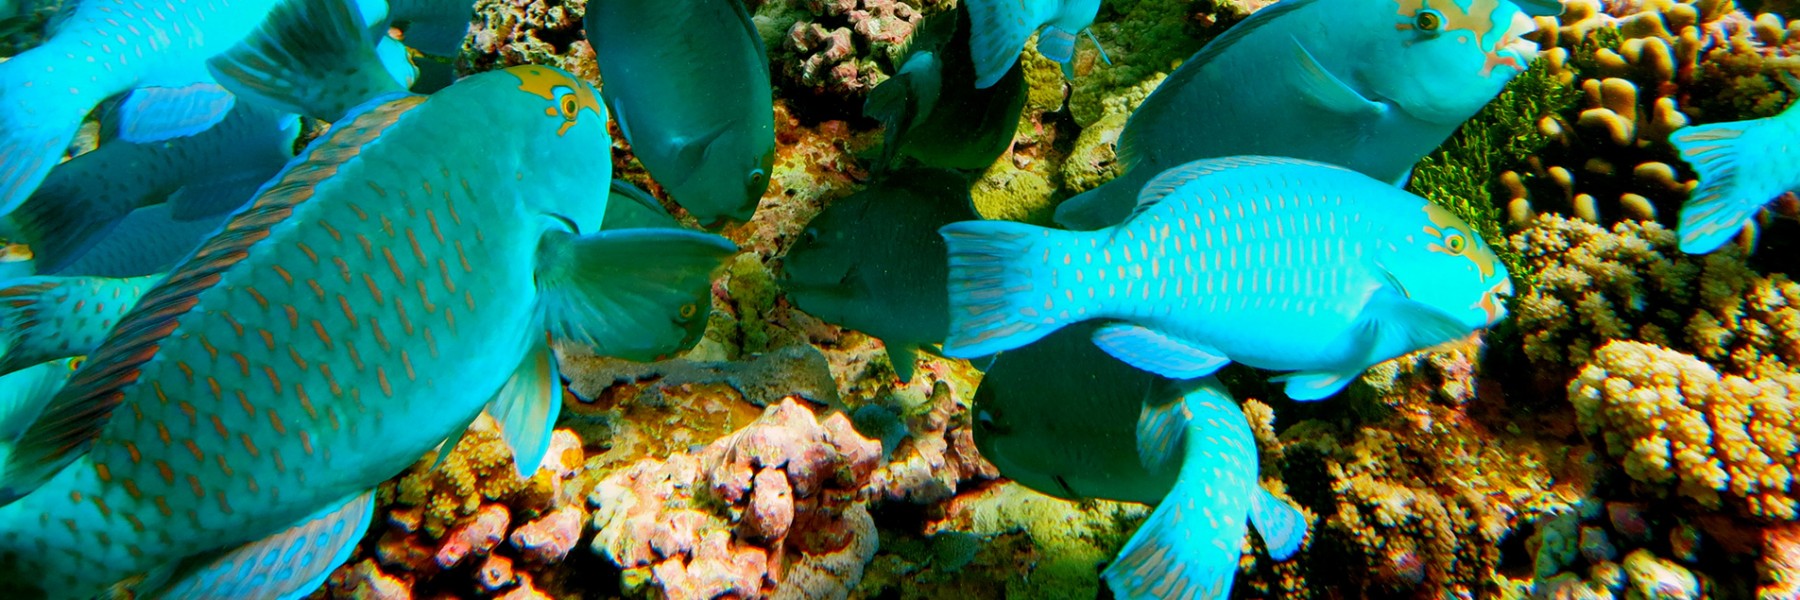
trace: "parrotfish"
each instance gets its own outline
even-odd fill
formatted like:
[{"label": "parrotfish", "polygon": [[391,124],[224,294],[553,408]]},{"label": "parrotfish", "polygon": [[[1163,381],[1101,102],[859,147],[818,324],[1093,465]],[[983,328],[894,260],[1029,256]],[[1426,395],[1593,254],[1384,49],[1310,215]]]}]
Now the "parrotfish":
[{"label": "parrotfish", "polygon": [[976,74],[968,52],[970,26],[965,8],[929,16],[919,24],[909,43],[909,54],[898,72],[871,91],[863,109],[865,115],[883,122],[885,138],[878,166],[885,170],[903,155],[931,167],[965,170],[985,170],[1011,146],[1026,96],[1022,67],[1015,64],[992,86],[979,90],[972,85]]},{"label": "parrotfish", "polygon": [[651,2],[632,0],[592,0],[588,5],[584,25],[602,77],[601,91],[633,153],[676,202],[707,227],[717,227],[727,220],[749,221],[768,186],[775,150],[770,64],[761,38],[740,0],[674,0]]},{"label": "parrotfish", "polygon": [[1247,419],[1222,385],[1214,377],[1175,383],[1122,364],[1087,342],[1095,324],[1078,324],[1033,344],[1002,354],[983,378],[971,409],[976,413],[976,441],[983,457],[993,462],[1005,476],[1047,494],[1077,500],[1095,498],[1150,504],[1156,507],[1103,574],[1117,599],[1227,597],[1238,566],[1247,520],[1257,528],[1272,558],[1285,561],[1300,548],[1308,525],[1303,514],[1259,486],[1259,457]]},{"label": "parrotfish", "polygon": [[123,217],[109,234],[100,237],[98,241],[67,262],[55,274],[113,277],[134,277],[166,272],[176,263],[219,230],[230,213],[224,213],[187,219],[176,217],[171,204],[163,203],[135,210]]},{"label": "parrotfish", "polygon": [[977,76],[975,82],[976,88],[987,88],[999,81],[1017,61],[1021,50],[1034,31],[1038,33],[1037,50],[1047,58],[1065,65],[1065,72],[1073,58],[1077,35],[1088,30],[1098,13],[1101,0],[969,0],[967,4],[972,26],[970,34],[970,48]]},{"label": "parrotfish", "polygon": [[78,358],[66,358],[35,365],[0,376],[0,457],[10,454],[13,445],[35,420],[42,409],[67,381],[69,375],[82,361]]},{"label": "parrotfish", "polygon": [[1027,344],[1062,326],[1089,319],[1114,319],[1092,336],[1097,345],[1131,365],[1177,380],[1203,377],[1234,361],[1258,368],[1299,372],[1282,376],[1290,398],[1315,401],[1337,393],[1365,368],[1401,355],[1463,337],[1498,321],[1505,313],[1502,297],[1513,290],[1505,267],[1467,224],[1438,205],[1352,170],[1298,159],[1252,156],[1200,160],[1168,171],[1144,186],[1135,215],[1118,226],[1094,232],[1071,232],[1001,221],[955,223],[940,230],[949,245],[951,328],[943,351],[955,358],[979,357]]},{"label": "parrotfish", "polygon": [[1343,166],[1403,186],[1416,162],[1430,153],[1495,96],[1536,57],[1538,46],[1521,36],[1536,30],[1530,13],[1514,0],[1460,0],[1454,3],[1419,0],[1282,0],[1249,16],[1206,45],[1161,83],[1129,118],[1116,148],[1124,173],[1111,182],[1067,200],[1057,208],[1055,220],[1066,228],[1091,230],[1116,224],[1129,215],[1140,187],[1165,170],[1196,159],[1244,155],[1288,156]]},{"label": "parrotfish", "polygon": [[[197,96],[181,111],[179,103],[154,103],[134,119],[146,124],[146,132],[130,141],[153,142],[200,132],[224,117],[239,96],[332,121],[349,108],[378,94],[404,90],[411,66],[403,53],[377,51],[385,37],[372,36],[360,8],[347,0],[242,0],[225,7],[217,3],[179,0],[148,8],[132,0],[83,0],[45,43],[0,64],[0,216],[11,212],[36,189],[69,145],[82,119],[103,99],[134,88],[154,87]],[[235,94],[223,96],[196,85],[217,81]]]},{"label": "parrotfish", "polygon": [[680,223],[650,194],[626,180],[614,179],[610,185],[609,197],[603,222],[603,228],[609,230],[644,228],[681,228]]},{"label": "parrotfish", "polygon": [[[298,115],[282,113],[247,102],[235,102],[224,119],[198,133],[152,142],[134,142],[132,131],[143,126],[126,116],[111,123],[117,134],[96,148],[57,166],[25,203],[8,216],[20,240],[31,247],[40,274],[142,275],[163,270],[200,242],[200,237],[186,237],[166,263],[144,265],[148,270],[135,273],[87,273],[66,268],[96,245],[111,240],[115,233],[127,236],[163,236],[175,233],[164,229],[134,230],[117,227],[135,210],[166,204],[165,210],[146,214],[140,220],[163,214],[177,222],[198,221],[208,226],[198,234],[208,233],[227,214],[250,200],[253,194],[294,156],[293,147],[301,126]],[[196,97],[232,98],[217,85],[198,84],[213,90],[189,93],[179,90],[138,89],[126,96],[124,115],[141,113],[136,104],[175,103],[176,107],[151,107],[146,110],[192,110],[185,102]]]},{"label": "parrotfish", "polygon": [[[490,403],[523,472],[534,472],[546,451],[562,395],[551,343],[587,345],[603,355],[645,360],[686,337],[686,321],[707,315],[681,303],[709,285],[710,275],[735,248],[720,237],[695,232],[654,230],[600,231],[610,168],[540,157],[589,155],[609,148],[605,111],[592,87],[553,67],[524,66],[472,75],[429,97],[402,93],[361,105],[313,142],[214,235],[142,296],[43,411],[0,467],[0,591],[12,597],[88,598],[116,584],[148,596],[302,597],[348,556],[371,518],[374,488],[462,430]],[[481,114],[488,128],[462,128],[469,114]]]},{"label": "parrotfish", "polygon": [[146,291],[161,279],[161,275],[127,278],[50,276],[32,276],[0,282],[0,376],[50,361],[89,354],[98,347],[116,324],[133,309]]},{"label": "parrotfish", "polygon": [[967,181],[951,171],[917,169],[892,172],[867,188],[830,204],[809,223],[802,236],[785,254],[781,286],[798,308],[823,320],[872,335],[882,340],[895,372],[902,381],[910,381],[920,346],[943,343],[948,327],[946,251],[937,229],[953,222],[978,218],[972,207]]},{"label": "parrotfish", "polygon": [[[1709,253],[1733,239],[1764,205],[1786,192],[1800,192],[1800,102],[1796,102],[1775,116],[1759,119],[1684,127],[1670,134],[1670,142],[1697,172],[1700,182],[1680,210],[1678,229],[1681,251],[1693,254]],[[1789,86],[1800,93],[1800,82],[1788,77]]]}]

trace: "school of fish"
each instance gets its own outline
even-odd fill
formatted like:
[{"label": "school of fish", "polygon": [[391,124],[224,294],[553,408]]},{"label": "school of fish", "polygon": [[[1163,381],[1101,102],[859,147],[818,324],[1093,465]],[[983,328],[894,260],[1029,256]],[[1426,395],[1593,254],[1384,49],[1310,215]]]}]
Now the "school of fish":
[{"label": "school of fish", "polygon": [[[714,231],[750,221],[768,203],[777,145],[770,56],[742,0],[588,0],[583,23],[603,85],[550,66],[513,66],[411,91],[422,74],[412,55],[455,55],[469,27],[471,0],[80,0],[43,44],[0,63],[0,235],[32,248],[25,275],[0,280],[0,597],[89,599],[113,592],[165,598],[305,598],[350,556],[375,512],[374,488],[457,437],[485,410],[498,422],[521,475],[537,471],[560,413],[564,384],[552,346],[571,343],[626,360],[657,361],[694,347],[708,323],[714,275],[739,249]],[[1123,175],[1059,205],[1054,228],[981,218],[969,196],[974,180],[1009,149],[1028,93],[1019,54],[1030,40],[1070,76],[1076,45],[1103,9],[1101,0],[969,0],[921,22],[891,76],[870,92],[862,111],[885,129],[869,185],[821,210],[782,258],[779,285],[801,311],[881,339],[898,383],[911,382],[920,351],[969,360],[985,372],[972,404],[979,451],[1009,478],[1048,495],[1156,505],[1101,575],[1117,599],[1228,597],[1250,529],[1276,561],[1304,547],[1309,517],[1262,485],[1250,423],[1216,372],[1233,362],[1272,372],[1294,401],[1329,399],[1371,366],[1500,324],[1514,283],[1490,244],[1450,211],[1402,189],[1413,168],[1536,59],[1533,17],[1560,13],[1556,0],[1280,0],[1233,26],[1183,63],[1131,114],[1117,144]],[[1705,254],[1740,236],[1772,198],[1800,190],[1800,102],[1773,118],[1679,128],[1668,139],[1701,179],[1680,214],[1680,249]],[[612,175],[610,122],[673,205]],[[104,104],[99,147],[64,160],[78,127]],[[296,152],[305,118],[332,125]]]}]

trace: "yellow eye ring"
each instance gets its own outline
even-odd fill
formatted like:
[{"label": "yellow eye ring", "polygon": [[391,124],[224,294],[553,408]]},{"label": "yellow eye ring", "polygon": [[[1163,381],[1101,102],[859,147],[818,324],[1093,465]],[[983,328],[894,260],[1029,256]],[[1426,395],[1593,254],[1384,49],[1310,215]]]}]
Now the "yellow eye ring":
[{"label": "yellow eye ring", "polygon": [[78,369],[81,365],[85,363],[86,357],[84,356],[78,356],[70,359],[68,363],[68,369],[72,372]]},{"label": "yellow eye ring", "polygon": [[571,121],[575,120],[580,106],[575,94],[569,93],[561,96],[559,101],[560,105],[560,109],[564,118]]},{"label": "yellow eye ring", "polygon": [[1416,14],[1414,24],[1415,28],[1422,31],[1431,32],[1437,31],[1442,24],[1442,16],[1437,10],[1425,9]]},{"label": "yellow eye ring", "polygon": [[679,316],[683,319],[689,319],[694,317],[698,313],[697,306],[694,304],[690,303],[682,305],[679,309]]},{"label": "yellow eye ring", "polygon": [[1468,242],[1467,238],[1463,235],[1459,234],[1452,234],[1445,238],[1445,247],[1453,254],[1460,254],[1464,252],[1467,246]]}]

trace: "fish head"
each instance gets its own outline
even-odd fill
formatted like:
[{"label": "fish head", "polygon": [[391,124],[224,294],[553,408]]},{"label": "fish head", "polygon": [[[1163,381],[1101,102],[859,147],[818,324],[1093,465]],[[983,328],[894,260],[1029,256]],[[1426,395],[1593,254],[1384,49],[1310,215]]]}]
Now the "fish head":
[{"label": "fish head", "polygon": [[1505,299],[1514,293],[1507,269],[1490,246],[1464,221],[1437,204],[1426,203],[1417,230],[1400,231],[1399,242],[1390,250],[1398,256],[1382,261],[1382,267],[1402,288],[1407,297],[1437,308],[1457,317],[1472,330],[1487,328],[1506,316]]},{"label": "fish head", "polygon": [[471,111],[485,113],[484,121],[511,127],[516,133],[529,139],[519,147],[533,148],[534,157],[520,162],[519,180],[529,186],[520,199],[537,212],[559,216],[571,223],[576,233],[592,233],[601,229],[611,177],[611,160],[588,161],[594,166],[571,178],[566,162],[596,155],[608,156],[612,141],[606,127],[608,113],[594,87],[561,69],[537,65],[525,65],[470,77],[432,96],[435,100],[447,95],[471,97]]},{"label": "fish head", "polygon": [[769,187],[775,155],[773,141],[765,145],[757,142],[762,136],[743,127],[727,126],[706,143],[692,172],[680,180],[665,183],[672,197],[708,229],[718,229],[730,221],[747,222],[753,215],[761,198]]},{"label": "fish head", "polygon": [[1410,116],[1431,123],[1454,126],[1470,118],[1498,94],[1511,79],[1521,73],[1538,54],[1538,45],[1522,37],[1536,30],[1534,20],[1513,0],[1378,0],[1367,4],[1382,12],[1384,22],[1374,23],[1370,30],[1382,39],[1366,47],[1359,78],[1369,86],[1370,95],[1390,102]]},{"label": "fish head", "polygon": [[859,307],[868,307],[871,299],[858,292],[863,281],[858,277],[858,266],[869,250],[856,242],[862,237],[856,229],[864,226],[863,218],[870,204],[863,194],[840,199],[820,212],[805,228],[786,254],[783,263],[781,286],[795,304],[807,313],[833,323],[852,322]]}]

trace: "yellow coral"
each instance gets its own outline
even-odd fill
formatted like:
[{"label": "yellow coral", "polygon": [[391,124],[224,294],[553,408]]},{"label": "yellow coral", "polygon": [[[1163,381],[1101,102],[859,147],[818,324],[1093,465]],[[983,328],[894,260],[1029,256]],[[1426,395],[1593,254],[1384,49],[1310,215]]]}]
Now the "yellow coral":
[{"label": "yellow coral", "polygon": [[1568,386],[1581,428],[1590,435],[1601,435],[1610,454],[1623,459],[1626,472],[1638,481],[1659,486],[1675,485],[1674,491],[1715,510],[1724,504],[1723,492],[1729,493],[1747,515],[1788,521],[1796,518],[1796,496],[1791,492],[1796,449],[1800,449],[1800,431],[1795,428],[1795,408],[1800,399],[1800,373],[1768,373],[1752,378],[1724,376],[1694,356],[1644,343],[1617,340],[1599,349],[1592,363]]}]

